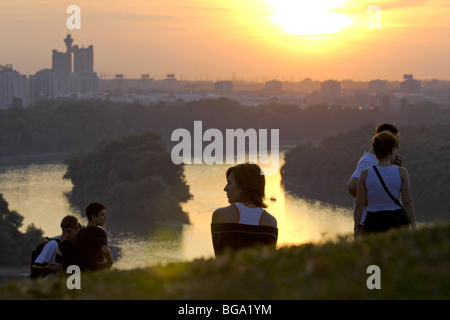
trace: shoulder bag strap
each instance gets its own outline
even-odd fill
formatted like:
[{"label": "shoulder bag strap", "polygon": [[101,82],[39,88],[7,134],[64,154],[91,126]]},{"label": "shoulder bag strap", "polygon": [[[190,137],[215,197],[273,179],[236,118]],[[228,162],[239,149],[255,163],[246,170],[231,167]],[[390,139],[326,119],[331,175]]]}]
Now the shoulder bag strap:
[{"label": "shoulder bag strap", "polygon": [[386,192],[393,201],[399,206],[403,209],[403,207],[399,200],[394,197],[389,191],[386,186],[378,170],[374,164],[373,168],[379,179],[382,185]]}]

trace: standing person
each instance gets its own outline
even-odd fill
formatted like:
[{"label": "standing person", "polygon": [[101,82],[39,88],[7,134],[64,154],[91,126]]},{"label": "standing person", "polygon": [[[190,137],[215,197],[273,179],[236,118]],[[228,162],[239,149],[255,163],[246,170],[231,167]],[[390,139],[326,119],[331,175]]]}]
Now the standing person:
[{"label": "standing person", "polygon": [[265,210],[267,206],[263,201],[265,194],[265,177],[262,173],[261,169],[258,165],[246,163],[229,168],[226,173],[227,183],[224,189],[227,195],[229,206],[216,209],[212,216],[211,230],[214,250],[216,255],[222,253],[227,247],[234,250],[257,244],[270,244],[275,248],[278,236],[277,219]]},{"label": "standing person", "polygon": [[109,247],[108,246],[107,235],[102,227],[105,225],[107,218],[106,206],[100,203],[93,202],[86,207],[85,212],[88,219],[88,223],[87,226],[79,230],[77,234],[75,243],[76,251],[77,265],[80,267],[81,271],[95,271],[109,269],[113,263],[112,255]]},{"label": "standing person", "polygon": [[78,232],[81,228],[81,225],[76,217],[72,215],[67,215],[69,216],[64,217],[61,223],[61,227],[63,232],[61,238],[61,242],[58,247],[56,251],[56,256],[55,261],[58,265],[58,274],[65,274],[67,268],[71,265],[76,265],[76,259],[75,240]]},{"label": "standing person", "polygon": [[[347,187],[350,194],[356,199],[358,180],[360,176],[362,170],[371,167],[378,162],[373,149],[364,151],[363,155],[358,162],[357,166],[347,184]],[[376,134],[384,131],[388,131],[397,136],[398,138],[399,132],[398,128],[394,124],[384,123],[379,125],[376,129]],[[363,227],[367,212],[367,207],[366,204],[363,208],[363,211],[361,220],[361,224]],[[396,154],[393,163],[399,166],[401,165],[402,161],[400,156]]]},{"label": "standing person", "polygon": [[[414,207],[410,192],[410,181],[408,172],[406,168],[393,165],[392,162],[395,158],[398,144],[398,137],[388,131],[383,131],[374,136],[373,141],[373,150],[379,163],[371,167],[362,170],[358,182],[357,194],[354,208],[355,226],[355,235],[361,232],[361,224],[363,209],[367,198],[368,202],[367,211],[367,216],[364,225],[364,231],[368,233],[386,231],[392,228],[398,228],[409,224],[412,228],[416,228]],[[393,198],[391,198],[380,180],[383,180],[387,190],[391,193]],[[398,201],[401,195],[402,203]]]}]

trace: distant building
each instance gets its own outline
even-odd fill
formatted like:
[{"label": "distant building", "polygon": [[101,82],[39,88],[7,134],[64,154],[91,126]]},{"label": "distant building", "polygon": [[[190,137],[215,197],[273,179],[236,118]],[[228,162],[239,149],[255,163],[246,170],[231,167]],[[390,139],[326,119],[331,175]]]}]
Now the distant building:
[{"label": "distant building", "polygon": [[276,80],[272,80],[267,82],[266,82],[264,87],[263,90],[264,91],[274,94],[278,94],[283,92],[283,83],[280,81]]},{"label": "distant building", "polygon": [[333,80],[328,80],[321,83],[321,94],[331,98],[340,97],[341,93],[341,83],[337,81]]},{"label": "distant building", "polygon": [[341,83],[338,81],[332,80],[328,80],[321,83],[321,103],[324,103],[330,105],[332,104],[339,103],[342,96],[341,87]]},{"label": "distant building", "polygon": [[74,58],[74,67],[73,71],[75,72],[84,71],[94,72],[93,47],[92,45],[86,48],[80,48],[76,45],[75,45],[72,50]]},{"label": "distant building", "polygon": [[408,80],[412,80],[413,79],[413,75],[411,74],[404,74],[403,77],[405,81]]},{"label": "distant building", "polygon": [[58,52],[57,50],[53,50],[52,53],[52,71],[55,73],[60,74],[64,74],[68,75],[71,73],[72,69],[72,64],[71,53]]},{"label": "distant building", "polygon": [[421,82],[417,80],[413,79],[413,75],[411,74],[405,74],[404,76],[404,80],[401,84],[401,93],[412,94],[417,94],[421,93]]},{"label": "distant building", "polygon": [[72,71],[72,46],[73,40],[70,34],[68,34],[64,40],[66,47],[66,52],[60,52],[56,50],[52,50],[52,70],[54,73],[61,74],[69,75]]},{"label": "distant building", "polygon": [[69,33],[64,40],[66,48],[66,52],[60,52],[56,50],[52,50],[52,68],[40,70],[34,75],[30,77],[30,104],[33,105],[39,100],[45,98],[51,98],[79,94],[97,93],[99,90],[99,79],[97,75],[94,71],[93,58],[93,45],[86,48],[80,48],[76,45],[72,47],[73,39]]},{"label": "distant building", "polygon": [[70,93],[85,94],[94,92],[98,92],[99,86],[99,79],[95,73],[90,71],[78,71],[71,74],[69,83],[70,83]]},{"label": "distant building", "polygon": [[214,83],[214,93],[218,95],[225,96],[230,96],[233,91],[233,82],[231,81],[218,81]]},{"label": "distant building", "polygon": [[16,70],[12,69],[12,65],[8,65],[4,66],[0,65],[0,111],[9,108],[15,101],[15,105],[22,106],[27,106],[29,102],[28,87],[28,83],[26,75],[22,75],[18,72]]},{"label": "distant building", "polygon": [[166,91],[172,92],[176,91],[177,87],[177,79],[175,78],[175,74],[167,74],[166,79],[163,80],[162,85],[163,89]]},{"label": "distant building", "polygon": [[30,76],[30,81],[32,90],[31,91],[32,96],[35,98],[34,102],[42,98],[49,97],[55,97],[58,90],[58,86],[59,86],[58,82],[59,78],[57,74],[52,71],[52,69],[42,69],[32,76]]},{"label": "distant building", "polygon": [[373,93],[383,93],[387,91],[387,81],[381,80],[373,80],[368,83],[368,85],[369,91]]}]

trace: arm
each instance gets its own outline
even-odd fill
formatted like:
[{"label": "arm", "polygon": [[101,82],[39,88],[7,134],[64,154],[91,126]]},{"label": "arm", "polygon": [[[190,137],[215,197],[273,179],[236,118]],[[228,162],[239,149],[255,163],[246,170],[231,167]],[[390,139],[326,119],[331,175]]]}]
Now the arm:
[{"label": "arm", "polygon": [[363,170],[367,168],[371,167],[377,162],[375,161],[374,163],[373,157],[373,153],[371,152],[365,152],[358,162],[356,168],[348,182],[347,187],[348,191],[355,199],[357,194],[358,180]]},{"label": "arm", "polygon": [[405,211],[411,224],[411,226],[414,230],[416,228],[415,217],[415,210],[410,191],[410,182],[409,175],[407,169],[403,167],[399,167],[400,174],[401,180],[402,178],[401,195],[402,203]]},{"label": "arm", "polygon": [[358,179],[354,177],[351,177],[348,182],[347,185],[348,192],[349,192],[352,197],[356,198],[357,192]]},{"label": "arm", "polygon": [[52,240],[47,243],[40,254],[36,259],[33,265],[33,267],[37,268],[42,272],[48,274],[57,272],[57,264],[55,263],[56,251],[58,248],[58,242],[54,240]]},{"label": "arm", "polygon": [[355,230],[360,227],[361,223],[361,219],[364,205],[365,205],[366,199],[366,192],[365,181],[367,176],[368,170],[369,169],[364,169],[361,173],[359,180],[358,178],[358,183],[356,199],[354,207],[354,214],[355,220],[354,224]]},{"label": "arm", "polygon": [[107,261],[106,264],[109,269],[113,264],[113,260],[112,255],[110,248],[107,245],[103,245],[101,249],[103,253],[103,254]]}]

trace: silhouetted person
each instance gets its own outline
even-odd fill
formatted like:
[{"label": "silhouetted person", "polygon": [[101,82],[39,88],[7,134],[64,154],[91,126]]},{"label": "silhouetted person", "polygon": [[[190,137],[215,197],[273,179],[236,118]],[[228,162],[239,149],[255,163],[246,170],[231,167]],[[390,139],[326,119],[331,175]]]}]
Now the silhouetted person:
[{"label": "silhouetted person", "polygon": [[52,238],[47,242],[38,256],[35,260],[32,265],[31,272],[31,279],[54,276],[58,271],[58,264],[60,261],[58,255],[59,247],[66,239],[74,240],[77,233],[79,229],[79,225],[78,221],[76,217],[72,215],[66,215],[61,221],[60,226],[62,230],[62,235]]},{"label": "silhouetted person", "polygon": [[77,218],[73,215],[69,215],[64,217],[61,223],[61,227],[63,232],[61,237],[61,241],[56,252],[56,256],[55,260],[58,265],[58,274],[65,275],[67,268],[71,265],[76,265],[76,252],[75,243],[76,237],[78,232],[82,227]]},{"label": "silhouetted person", "polygon": [[[363,155],[358,162],[357,166],[347,184],[348,192],[356,199],[358,180],[360,176],[362,170],[366,168],[371,167],[379,162],[377,161],[373,148],[368,151],[364,151]],[[399,130],[394,124],[384,123],[379,125],[376,129],[376,134],[386,130],[397,136],[399,135]],[[361,220],[361,225],[363,225],[366,217],[368,207],[364,206],[362,215]],[[400,156],[397,154],[393,162],[395,164],[400,166],[402,161]]]},{"label": "silhouetted person", "polygon": [[86,207],[85,212],[89,222],[86,227],[83,227],[78,233],[76,239],[76,247],[77,265],[80,267],[81,271],[95,271],[109,269],[113,263],[112,255],[109,246],[108,248],[107,234],[101,227],[105,225],[107,219],[106,206],[97,202],[93,202]]},{"label": "silhouetted person", "polygon": [[[410,181],[407,169],[391,163],[395,159],[398,142],[398,137],[388,131],[383,131],[374,136],[373,141],[373,150],[379,163],[371,167],[362,170],[358,182],[357,194],[354,208],[355,226],[355,236],[362,232],[361,221],[363,209],[367,198],[368,202],[367,211],[367,216],[364,223],[364,232],[377,232],[386,231],[392,228],[398,228],[409,225],[415,229],[415,218],[414,207],[410,192]],[[382,181],[383,181],[389,193],[384,189]],[[401,195],[402,202],[398,201]],[[377,171],[381,175],[378,177]]]},{"label": "silhouetted person", "polygon": [[211,227],[213,244],[214,250],[216,255],[221,253],[227,248],[236,250],[242,248],[255,245],[270,245],[275,248],[278,235],[277,223],[276,218],[265,210],[266,206],[263,201],[265,194],[265,177],[262,173],[261,169],[258,165],[246,163],[229,168],[226,173],[227,183],[224,189],[228,198],[229,206],[217,209],[213,212]]}]

